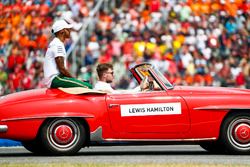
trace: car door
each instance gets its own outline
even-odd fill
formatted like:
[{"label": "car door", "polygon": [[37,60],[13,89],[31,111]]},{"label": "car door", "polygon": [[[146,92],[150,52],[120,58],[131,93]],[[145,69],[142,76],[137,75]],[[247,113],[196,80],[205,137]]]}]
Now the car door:
[{"label": "car door", "polygon": [[188,131],[190,127],[189,111],[187,106],[184,100],[179,96],[169,96],[166,91],[158,91],[154,92],[145,92],[129,94],[107,94],[107,105],[110,119],[111,123],[111,127],[114,131],[122,133],[135,133],[133,132],[142,133],[160,133],[180,133]]}]

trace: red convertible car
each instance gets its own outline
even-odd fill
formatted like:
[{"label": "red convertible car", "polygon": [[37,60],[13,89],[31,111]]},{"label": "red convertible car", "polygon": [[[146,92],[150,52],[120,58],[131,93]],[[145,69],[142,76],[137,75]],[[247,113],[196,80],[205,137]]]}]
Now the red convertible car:
[{"label": "red convertible car", "polygon": [[160,72],[147,62],[136,66],[130,70],[134,77],[139,83],[146,78],[149,86],[148,90],[136,93],[127,93],[113,94],[80,88],[38,89],[25,91],[0,97],[0,138],[12,139],[21,141],[24,147],[30,151],[38,154],[71,155],[76,153],[82,148],[86,146],[101,145],[113,145],[117,144],[124,145],[136,144],[140,145],[151,144],[177,144],[190,143],[197,144],[208,151],[215,153],[236,154],[250,154],[250,90],[232,88],[206,87],[173,86]]}]

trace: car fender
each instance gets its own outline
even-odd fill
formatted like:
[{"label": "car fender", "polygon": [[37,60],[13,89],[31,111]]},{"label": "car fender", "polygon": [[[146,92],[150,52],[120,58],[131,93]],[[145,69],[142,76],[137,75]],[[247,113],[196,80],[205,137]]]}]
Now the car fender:
[{"label": "car fender", "polygon": [[[89,121],[91,119],[100,119],[105,111],[106,107],[105,98],[104,96],[96,96],[71,96],[64,98],[39,99],[35,99],[27,101],[20,101],[13,103],[10,105],[2,105],[0,111],[1,116],[0,119],[0,125],[5,125],[9,128],[6,133],[0,133],[0,138],[4,138],[7,137],[11,139],[26,140],[30,140],[34,139],[37,135],[38,131],[45,119],[50,118],[66,117],[83,118]],[[97,129],[98,125],[93,125],[93,129]],[[97,121],[91,121],[94,122],[99,122]]]}]

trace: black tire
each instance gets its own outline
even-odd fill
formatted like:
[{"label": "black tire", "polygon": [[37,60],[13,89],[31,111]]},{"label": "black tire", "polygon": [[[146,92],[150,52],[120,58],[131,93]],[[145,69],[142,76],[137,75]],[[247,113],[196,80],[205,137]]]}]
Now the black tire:
[{"label": "black tire", "polygon": [[207,142],[203,142],[199,143],[202,148],[211,153],[213,153],[220,154],[225,153],[225,148],[224,148],[222,143],[219,141],[205,141]]},{"label": "black tire", "polygon": [[83,125],[78,121],[74,119],[68,118],[56,118],[58,119],[49,120],[45,122],[41,129],[40,134],[41,143],[46,151],[50,154],[57,155],[72,155],[78,152],[86,141],[86,131]]},{"label": "black tire", "polygon": [[33,153],[36,154],[40,155],[45,153],[45,150],[41,147],[41,143],[36,139],[35,140],[29,141],[22,141],[22,144],[24,148]]},{"label": "black tire", "polygon": [[223,123],[221,131],[221,137],[222,141],[225,146],[226,149],[229,154],[250,154],[250,114],[245,112],[240,112],[238,113],[234,113],[227,117]]}]

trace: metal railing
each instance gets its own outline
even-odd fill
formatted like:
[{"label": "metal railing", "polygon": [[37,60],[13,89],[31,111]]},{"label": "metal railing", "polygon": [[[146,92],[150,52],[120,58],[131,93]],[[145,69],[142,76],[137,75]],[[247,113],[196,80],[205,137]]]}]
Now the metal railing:
[{"label": "metal railing", "polygon": [[[90,11],[89,16],[82,22],[84,22],[82,27],[78,35],[78,39],[73,42],[70,47],[67,51],[67,56],[69,59],[71,55],[72,63],[71,70],[73,74],[76,74],[77,68],[77,63],[76,59],[77,57],[76,52],[79,48],[78,47],[85,44],[86,37],[85,34],[87,32],[87,28],[91,25],[91,23],[94,19],[95,14],[98,12],[102,4],[105,0],[98,0],[94,8]],[[83,48],[82,46],[81,48]],[[82,49],[81,51],[83,51]]]}]

